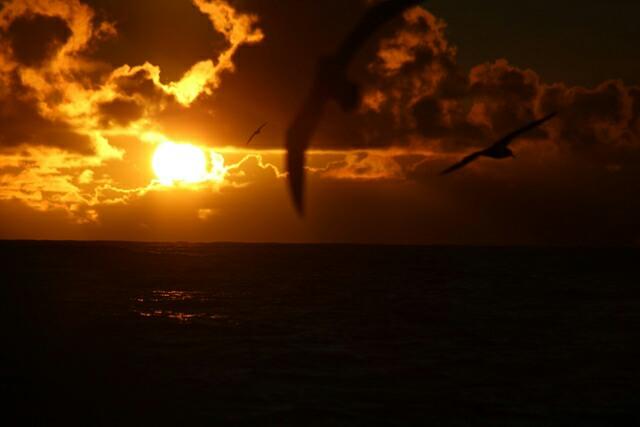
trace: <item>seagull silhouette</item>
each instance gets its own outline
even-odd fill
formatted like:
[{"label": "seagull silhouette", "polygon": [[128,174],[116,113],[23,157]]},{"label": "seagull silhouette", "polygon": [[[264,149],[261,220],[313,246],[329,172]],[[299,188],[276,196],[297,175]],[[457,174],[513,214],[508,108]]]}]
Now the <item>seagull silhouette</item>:
[{"label": "seagull silhouette", "polygon": [[248,139],[246,143],[246,145],[249,145],[254,138],[261,133],[262,129],[267,125],[266,121],[265,123],[255,130]]},{"label": "seagull silhouette", "polygon": [[516,158],[514,154],[508,146],[516,139],[523,134],[540,126],[557,115],[558,113],[554,112],[538,120],[533,121],[525,126],[514,131],[508,134],[487,148],[473,153],[467,156],[460,161],[441,172],[440,175],[446,175],[464,167],[482,156],[497,159],[502,159],[510,157]]},{"label": "seagull silhouette", "polygon": [[310,144],[311,139],[320,120],[326,103],[331,99],[335,101],[346,111],[351,111],[359,105],[360,99],[360,88],[348,79],[347,72],[350,64],[363,45],[378,29],[408,8],[424,2],[424,0],[385,0],[369,8],[358,23],[333,54],[320,58],[316,67],[316,72],[312,87],[302,106],[297,113],[286,133],[287,167],[290,190],[294,205],[299,214],[303,215],[304,205],[304,176],[305,153]]}]

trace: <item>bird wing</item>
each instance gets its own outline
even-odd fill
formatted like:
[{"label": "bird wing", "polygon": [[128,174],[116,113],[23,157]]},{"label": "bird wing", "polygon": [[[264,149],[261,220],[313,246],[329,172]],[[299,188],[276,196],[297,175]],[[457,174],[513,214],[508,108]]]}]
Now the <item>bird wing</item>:
[{"label": "bird wing", "polygon": [[362,17],[358,23],[344,40],[335,53],[334,59],[346,67],[365,43],[379,28],[383,26],[405,10],[413,6],[416,6],[424,2],[424,0],[385,0],[369,8]]},{"label": "bird wing", "polygon": [[253,132],[249,138],[246,143],[248,145],[257,135],[261,133],[262,129],[268,124],[266,123],[264,123],[257,129]]},{"label": "bird wing", "polygon": [[511,143],[517,138],[523,134],[532,130],[540,126],[551,119],[557,115],[557,112],[553,112],[542,118],[538,120],[533,121],[526,125],[508,134],[499,140],[493,147],[502,146],[506,147]]},{"label": "bird wing", "polygon": [[291,195],[295,206],[299,214],[303,214],[303,199],[305,175],[304,172],[305,156],[305,152],[309,145],[312,136],[321,118],[327,98],[327,94],[315,88],[307,97],[302,107],[294,119],[286,133],[287,164],[288,178]]},{"label": "bird wing", "polygon": [[483,149],[482,151],[478,151],[471,154],[463,158],[462,160],[446,169],[441,172],[440,175],[446,175],[464,167],[468,164],[476,160],[484,151]]},{"label": "bird wing", "polygon": [[[304,182],[305,178],[304,174],[305,152],[309,145],[312,136],[320,120],[324,107],[329,95],[317,77],[313,88],[286,133],[287,167],[290,191],[296,208],[299,213],[303,214]],[[353,58],[367,39],[383,25],[395,17],[405,9],[421,3],[425,0],[386,0],[369,8],[351,32],[341,44],[332,57],[335,66],[346,73],[346,69]]]}]

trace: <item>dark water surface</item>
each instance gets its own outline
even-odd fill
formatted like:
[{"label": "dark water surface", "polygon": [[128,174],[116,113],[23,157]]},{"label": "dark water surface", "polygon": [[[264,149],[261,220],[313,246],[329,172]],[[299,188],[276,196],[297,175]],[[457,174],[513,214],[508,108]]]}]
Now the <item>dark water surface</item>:
[{"label": "dark water surface", "polygon": [[2,354],[0,358],[0,389],[5,407],[0,417],[14,417],[12,425],[130,425],[303,425],[308,426],[431,425],[541,426],[546,425],[628,425],[629,417],[637,421],[640,404],[640,251],[632,249],[557,249],[405,247],[379,246],[0,242]]}]

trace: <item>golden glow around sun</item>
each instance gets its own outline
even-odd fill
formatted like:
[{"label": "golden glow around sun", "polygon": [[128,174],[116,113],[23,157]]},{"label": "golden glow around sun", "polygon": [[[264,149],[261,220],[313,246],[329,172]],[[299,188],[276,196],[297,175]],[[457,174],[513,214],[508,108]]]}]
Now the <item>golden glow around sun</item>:
[{"label": "golden glow around sun", "polygon": [[179,183],[193,184],[208,181],[221,182],[224,178],[226,171],[223,156],[210,150],[208,158],[206,151],[201,148],[190,144],[179,144],[167,141],[162,143],[156,148],[152,161],[152,167],[157,177],[161,184],[169,186]]}]

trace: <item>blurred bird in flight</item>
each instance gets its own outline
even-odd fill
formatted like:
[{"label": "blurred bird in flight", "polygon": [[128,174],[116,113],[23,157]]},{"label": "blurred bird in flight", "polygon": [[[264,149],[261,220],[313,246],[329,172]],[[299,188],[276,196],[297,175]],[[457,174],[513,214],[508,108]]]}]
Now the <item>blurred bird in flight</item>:
[{"label": "blurred bird in flight", "polygon": [[377,30],[409,8],[424,2],[424,0],[385,0],[369,8],[354,28],[333,54],[320,58],[316,68],[316,74],[310,91],[286,133],[287,166],[289,186],[294,205],[298,213],[302,215],[304,210],[305,160],[305,153],[310,144],[311,139],[324,111],[325,104],[330,100],[334,100],[346,111],[353,111],[360,104],[360,90],[358,85],[349,80],[347,74],[350,63],[367,41]]}]

